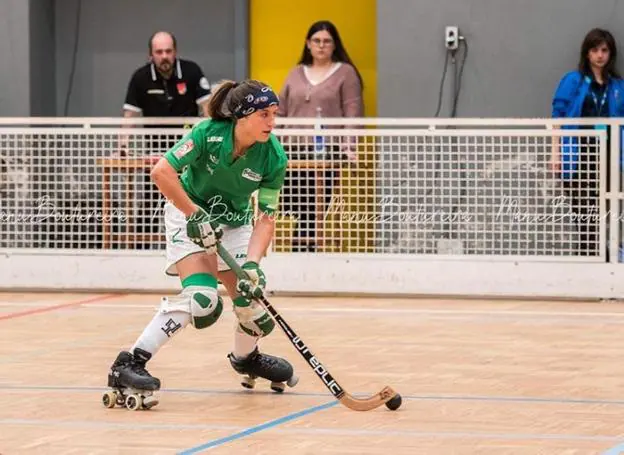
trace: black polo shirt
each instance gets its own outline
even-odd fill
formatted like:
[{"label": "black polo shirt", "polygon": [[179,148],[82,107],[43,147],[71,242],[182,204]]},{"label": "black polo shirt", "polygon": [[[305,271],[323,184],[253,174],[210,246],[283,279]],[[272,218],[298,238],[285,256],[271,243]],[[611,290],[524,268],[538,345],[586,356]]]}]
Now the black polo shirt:
[{"label": "black polo shirt", "polygon": [[210,86],[201,69],[196,63],[186,60],[176,59],[171,77],[167,80],[157,71],[154,65],[150,63],[136,70],[129,83],[124,105],[124,110],[132,110],[140,113],[145,117],[195,117],[199,115],[198,104],[206,100],[210,94]]}]

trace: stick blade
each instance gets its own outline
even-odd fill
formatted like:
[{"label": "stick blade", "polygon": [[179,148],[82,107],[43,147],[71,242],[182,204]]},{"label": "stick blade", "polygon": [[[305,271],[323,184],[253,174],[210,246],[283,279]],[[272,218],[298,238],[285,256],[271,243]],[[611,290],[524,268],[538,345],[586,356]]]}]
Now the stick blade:
[{"label": "stick blade", "polygon": [[362,399],[358,399],[353,397],[347,393],[339,400],[345,407],[355,411],[367,411],[375,409],[383,405],[395,396],[396,392],[390,387],[386,386],[378,393],[368,398]]}]

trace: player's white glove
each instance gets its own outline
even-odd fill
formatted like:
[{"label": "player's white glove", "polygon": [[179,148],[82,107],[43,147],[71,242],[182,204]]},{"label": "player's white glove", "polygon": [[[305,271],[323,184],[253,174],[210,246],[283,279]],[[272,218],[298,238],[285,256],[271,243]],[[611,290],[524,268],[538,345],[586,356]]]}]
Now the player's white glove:
[{"label": "player's white glove", "polygon": [[216,254],[217,250],[216,244],[223,234],[222,229],[216,224],[213,226],[210,222],[210,217],[203,209],[199,208],[198,210],[186,218],[187,223],[186,228],[188,238],[197,245],[205,249],[208,254]]}]

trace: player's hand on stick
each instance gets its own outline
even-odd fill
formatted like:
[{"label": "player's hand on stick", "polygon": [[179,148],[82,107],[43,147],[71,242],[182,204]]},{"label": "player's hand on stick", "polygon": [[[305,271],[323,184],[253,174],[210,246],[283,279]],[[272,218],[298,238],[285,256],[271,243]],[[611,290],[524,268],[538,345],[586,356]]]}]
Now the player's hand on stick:
[{"label": "player's hand on stick", "polygon": [[237,291],[244,297],[249,299],[258,298],[263,295],[266,285],[266,277],[264,273],[260,268],[258,263],[250,261],[243,264],[242,268],[246,273],[248,277],[247,279],[238,279],[237,284]]},{"label": "player's hand on stick", "polygon": [[216,254],[217,250],[216,246],[223,233],[221,228],[217,225],[213,226],[210,221],[209,215],[202,209],[198,207],[198,210],[186,218],[187,224],[187,235],[190,240],[197,245],[205,249],[208,254]]}]

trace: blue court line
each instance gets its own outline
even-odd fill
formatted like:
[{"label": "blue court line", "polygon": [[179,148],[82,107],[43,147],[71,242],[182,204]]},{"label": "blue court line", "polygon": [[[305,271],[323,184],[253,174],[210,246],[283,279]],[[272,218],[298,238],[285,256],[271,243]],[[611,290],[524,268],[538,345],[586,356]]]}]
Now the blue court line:
[{"label": "blue court line", "polygon": [[223,430],[232,431],[239,430],[243,427],[232,425],[202,424],[178,424],[156,423],[118,422],[91,420],[87,421],[31,419],[0,419],[0,426],[8,425],[21,426],[37,426],[42,427],[46,426],[57,427],[66,427],[74,429],[78,428],[83,429],[91,429],[95,428],[102,429],[125,429],[168,430],[200,430],[219,431]]},{"label": "blue court line", "polygon": [[494,396],[459,396],[447,395],[443,396],[427,395],[421,396],[407,396],[403,398],[418,400],[449,401],[471,401],[496,402],[538,403],[559,404],[593,404],[616,405],[624,405],[624,400],[585,399],[563,398],[529,397],[516,397]]},{"label": "blue court line", "polygon": [[178,455],[188,455],[198,453],[207,449],[211,448],[233,441],[237,440],[258,432],[275,427],[303,416],[311,414],[337,405],[339,402],[333,399],[331,402],[305,409],[265,423],[251,427],[247,429],[223,438],[216,439],[194,447],[179,452]]},{"label": "blue court line", "polygon": [[[466,401],[499,402],[533,403],[556,404],[585,404],[608,405],[624,405],[624,400],[568,398],[526,397],[463,395],[402,395],[403,400],[424,401]],[[85,386],[21,386],[0,383],[0,392],[7,390],[24,391],[87,392],[104,392],[107,387]],[[165,393],[196,394],[205,395],[233,395],[237,396],[262,394],[276,396],[275,392],[259,390],[250,391],[246,390],[208,389],[164,388],[158,392]],[[330,393],[298,392],[290,390],[282,396],[331,398]],[[361,393],[353,393],[353,397],[365,397],[371,394]]]},{"label": "blue court line", "polygon": [[609,449],[601,454],[602,455],[619,455],[624,453],[624,443],[621,443]]},{"label": "blue court line", "polygon": [[[512,433],[495,433],[465,430],[449,431],[390,430],[386,429],[380,430],[353,428],[341,428],[305,427],[295,426],[283,428],[273,428],[276,434],[300,435],[307,437],[329,436],[346,438],[379,436],[386,437],[421,439],[428,439],[433,438],[446,440],[451,439],[462,439],[537,441],[584,441],[618,443],[622,436],[567,434]],[[229,431],[238,431],[243,432],[244,427],[232,425],[204,424],[178,424],[96,421],[68,421],[33,419],[0,419],[0,426],[6,425],[11,426],[64,427],[75,429],[91,429],[160,430],[178,431],[183,430]],[[614,455],[620,453],[616,451],[601,455]],[[620,450],[624,445],[620,445],[610,450]]]}]

